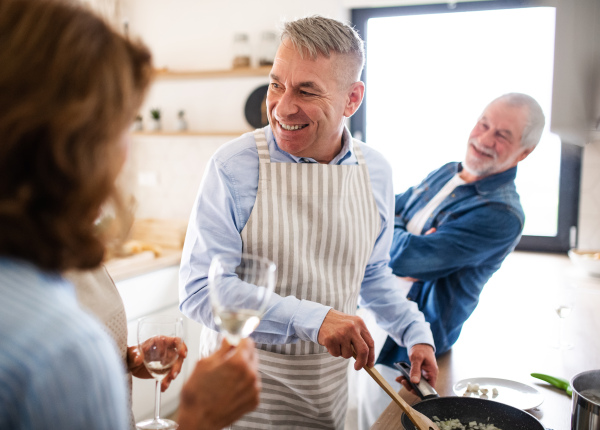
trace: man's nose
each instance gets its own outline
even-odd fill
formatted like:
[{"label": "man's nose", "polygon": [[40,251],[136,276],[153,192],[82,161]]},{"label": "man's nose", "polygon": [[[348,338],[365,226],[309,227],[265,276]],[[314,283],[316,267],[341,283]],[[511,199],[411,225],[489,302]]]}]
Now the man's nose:
[{"label": "man's nose", "polygon": [[299,111],[294,93],[290,90],[286,89],[278,100],[276,108],[277,113],[280,117],[284,117],[292,115]]},{"label": "man's nose", "polygon": [[494,144],[494,137],[495,131],[492,129],[488,129],[479,135],[478,138],[480,144],[488,147],[492,147]]}]

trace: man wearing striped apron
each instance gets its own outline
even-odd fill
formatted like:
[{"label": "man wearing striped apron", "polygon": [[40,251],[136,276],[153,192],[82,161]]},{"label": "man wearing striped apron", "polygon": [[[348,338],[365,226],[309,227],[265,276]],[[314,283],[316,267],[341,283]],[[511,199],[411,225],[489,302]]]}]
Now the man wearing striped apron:
[{"label": "man wearing striped apron", "polygon": [[206,287],[210,258],[221,252],[242,252],[268,258],[277,264],[276,288],[268,308],[252,337],[257,343],[263,389],[259,407],[234,424],[234,429],[343,429],[347,404],[347,360],[356,350],[355,370],[374,365],[374,343],[362,319],[355,315],[358,303],[377,315],[379,324],[396,340],[410,350],[414,381],[419,381],[422,372],[434,385],[437,375],[432,336],[422,314],[396,288],[396,281],[388,265],[393,230],[394,200],[390,167],[380,154],[352,138],[343,121],[359,108],[364,94],[364,84],[358,80],[364,61],[363,42],[352,28],[337,21],[321,17],[309,17],[286,24],[271,73],[267,101],[268,127],[244,135],[219,149],[209,163],[190,220],[180,270],[181,312],[209,327],[200,347],[209,346],[208,338],[216,331]]}]

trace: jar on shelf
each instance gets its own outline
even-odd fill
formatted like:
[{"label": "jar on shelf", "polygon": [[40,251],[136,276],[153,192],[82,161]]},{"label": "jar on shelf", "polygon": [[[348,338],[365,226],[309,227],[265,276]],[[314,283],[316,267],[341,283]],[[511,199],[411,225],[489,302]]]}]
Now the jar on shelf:
[{"label": "jar on shelf", "polygon": [[188,129],[188,125],[187,121],[185,117],[185,113],[182,109],[178,112],[177,119],[177,131],[185,131]]},{"label": "jar on shelf", "polygon": [[269,66],[273,65],[274,60],[278,47],[277,34],[269,31],[261,32],[260,38],[258,58],[258,62],[259,66]]},{"label": "jar on shelf", "polygon": [[237,33],[234,35],[233,52],[234,50],[233,68],[241,68],[250,67],[251,58],[250,51],[250,47],[248,35],[244,33]]},{"label": "jar on shelf", "polygon": [[142,116],[138,114],[132,124],[131,129],[133,131],[143,131],[143,120]]}]

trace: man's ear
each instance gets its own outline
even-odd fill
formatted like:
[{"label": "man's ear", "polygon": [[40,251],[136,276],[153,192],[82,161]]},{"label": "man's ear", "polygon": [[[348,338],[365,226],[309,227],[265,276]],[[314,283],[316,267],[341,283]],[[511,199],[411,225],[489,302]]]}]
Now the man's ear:
[{"label": "man's ear", "polygon": [[357,111],[361,104],[363,99],[365,90],[365,86],[363,82],[359,81],[352,83],[348,90],[346,107],[344,111],[344,117],[350,117]]},{"label": "man's ear", "polygon": [[517,162],[520,162],[526,158],[535,148],[529,148],[525,150],[524,150],[519,157],[518,156]]}]

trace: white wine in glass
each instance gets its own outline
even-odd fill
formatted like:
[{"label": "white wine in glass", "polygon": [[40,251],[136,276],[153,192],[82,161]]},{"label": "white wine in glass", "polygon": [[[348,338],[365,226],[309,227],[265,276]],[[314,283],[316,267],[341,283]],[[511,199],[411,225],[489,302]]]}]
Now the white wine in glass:
[{"label": "white wine in glass", "polygon": [[276,268],[275,264],[267,259],[246,254],[219,254],[213,258],[209,271],[209,291],[215,322],[223,332],[228,342],[232,345],[237,345],[242,338],[246,338],[256,329],[267,306],[272,292],[274,288]]},{"label": "white wine in glass", "polygon": [[179,425],[171,420],[160,418],[161,381],[165,378],[179,358],[179,352],[182,345],[183,323],[181,317],[165,315],[147,317],[140,319],[138,325],[138,346],[146,368],[156,381],[155,394],[155,409],[154,418],[135,423],[138,429],[147,430],[176,429]]}]

